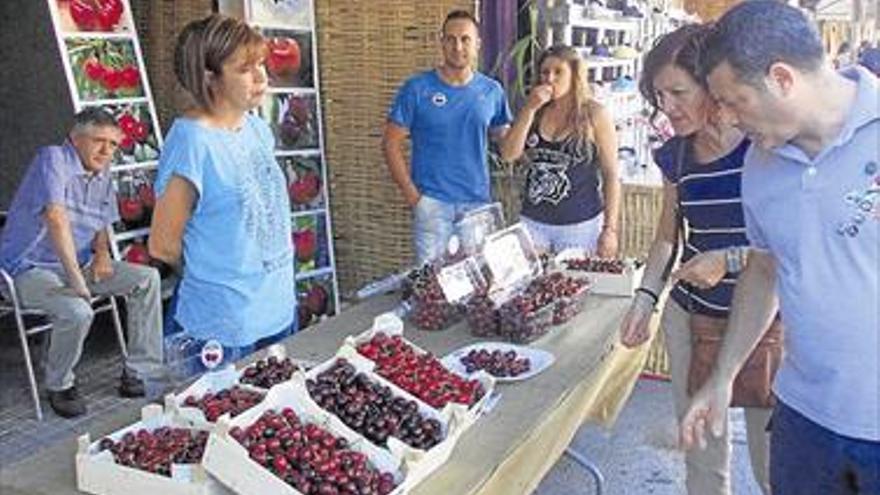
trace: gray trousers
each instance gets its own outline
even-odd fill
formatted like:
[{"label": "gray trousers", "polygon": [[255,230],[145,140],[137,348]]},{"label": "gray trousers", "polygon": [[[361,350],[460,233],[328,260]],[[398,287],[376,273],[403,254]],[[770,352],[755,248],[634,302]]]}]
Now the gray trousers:
[{"label": "gray trousers", "polygon": [[[45,373],[44,378],[45,386],[48,390],[57,391],[66,389],[74,385],[74,367],[80,359],[84,342],[92,323],[94,312],[91,305],[83,299],[58,291],[66,286],[66,277],[47,269],[33,268],[18,275],[15,279],[16,288],[22,304],[26,307],[40,309],[48,314],[53,325],[48,352],[44,364]],[[93,295],[112,295],[125,297],[127,305],[128,356],[125,365],[130,373],[142,379],[159,379],[164,375],[160,277],[155,268],[123,262],[113,261],[113,277],[97,283],[92,282],[90,270],[86,269],[85,274],[89,289]]]},{"label": "gray trousers", "polygon": [[[729,495],[731,491],[730,473],[731,439],[729,427],[726,423],[722,436],[718,439],[707,433],[707,447],[703,450],[696,448],[687,451],[685,455],[687,494],[692,495]],[[690,399],[687,392],[687,380],[691,356],[691,334],[689,324],[690,315],[670,295],[664,309],[661,323],[664,333],[670,366],[670,372],[676,412],[679,422],[684,415]],[[748,446],[752,470],[758,486],[765,495],[770,493],[769,474],[769,433],[765,430],[773,410],[768,408],[744,408]]]}]

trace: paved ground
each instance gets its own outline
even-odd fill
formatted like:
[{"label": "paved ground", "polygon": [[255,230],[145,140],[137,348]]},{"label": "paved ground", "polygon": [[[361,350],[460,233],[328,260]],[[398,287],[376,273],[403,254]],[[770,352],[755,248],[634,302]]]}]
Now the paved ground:
[{"label": "paved ground", "polygon": [[[588,426],[579,431],[573,443],[574,448],[584,453],[599,466],[606,478],[606,495],[669,495],[684,494],[682,454],[675,449],[675,428],[672,418],[671,395],[668,382],[640,381],[614,429],[610,431]],[[81,390],[88,399],[90,411],[86,417],[71,421],[56,417],[44,400],[46,418],[41,424],[35,420],[25,377],[20,345],[13,329],[4,320],[0,325],[0,449],[0,467],[36,452],[41,445],[76,436],[94,429],[94,425],[105,414],[134,403],[141,404],[146,402],[120,399],[115,393],[120,367],[120,358],[112,332],[96,326],[89,338],[78,371],[81,378]],[[534,495],[584,495],[597,493],[590,478],[570,460],[563,457],[541,483]],[[734,427],[736,441],[734,468],[734,495],[760,495],[748,469],[741,416],[734,414]],[[36,354],[40,353],[41,345],[35,341],[31,346]]]},{"label": "paved ground", "polygon": [[[582,452],[599,467],[606,479],[604,495],[685,495],[683,454],[676,449],[676,434],[670,385],[666,382],[640,380],[614,428],[610,432],[596,426],[585,426],[580,429],[572,445],[577,451]],[[533,495],[584,495],[597,493],[589,476],[569,459],[563,457],[541,483]],[[762,495],[753,479],[748,462],[744,425],[741,411],[735,410],[731,416],[734,435],[733,490],[734,495]]]}]

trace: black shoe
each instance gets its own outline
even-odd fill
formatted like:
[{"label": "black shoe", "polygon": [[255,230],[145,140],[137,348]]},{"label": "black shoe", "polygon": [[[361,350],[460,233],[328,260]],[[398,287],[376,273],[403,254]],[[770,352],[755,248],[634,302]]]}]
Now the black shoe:
[{"label": "black shoe", "polygon": [[123,371],[118,389],[119,395],[125,398],[138,398],[146,396],[144,382],[126,371]]},{"label": "black shoe", "polygon": [[79,395],[74,385],[69,388],[59,391],[48,391],[49,403],[56,414],[65,418],[70,418],[80,416],[88,412],[84,401]]}]

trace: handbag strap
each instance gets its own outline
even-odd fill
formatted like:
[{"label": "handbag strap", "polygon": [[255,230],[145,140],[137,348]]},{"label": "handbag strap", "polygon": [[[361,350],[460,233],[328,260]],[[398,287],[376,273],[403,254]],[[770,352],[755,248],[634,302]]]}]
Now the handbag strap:
[{"label": "handbag strap", "polygon": [[661,279],[665,284],[668,280],[672,270],[680,254],[680,248],[684,238],[684,221],[681,202],[681,183],[684,166],[684,161],[689,143],[688,138],[681,138],[676,150],[675,160],[676,176],[676,204],[674,205],[675,217],[674,238],[673,236],[672,250],[662,273]]}]

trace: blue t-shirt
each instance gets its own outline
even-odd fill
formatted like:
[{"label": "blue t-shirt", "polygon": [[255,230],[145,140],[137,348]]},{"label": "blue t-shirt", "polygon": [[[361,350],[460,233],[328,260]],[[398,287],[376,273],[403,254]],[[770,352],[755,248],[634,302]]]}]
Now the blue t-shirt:
[{"label": "blue t-shirt", "polygon": [[199,339],[216,339],[225,346],[234,347],[244,346],[288,328],[294,320],[295,300],[290,210],[285,177],[273,156],[274,138],[268,126],[258,117],[247,115],[244,125],[239,131],[211,129],[189,118],[178,118],[170,130],[161,155],[156,183],[157,194],[161,195],[174,174],[189,181],[197,192],[197,199],[183,236],[184,273],[179,287],[176,320],[188,332]]},{"label": "blue t-shirt", "polygon": [[[688,226],[688,236],[683,245],[681,263],[685,262],[701,252],[748,244],[741,198],[741,175],[745,153],[749,147],[749,140],[745,139],[730,153],[710,163],[696,163],[690,151],[691,147],[685,139],[676,137],[668,141],[655,152],[655,160],[668,181],[677,185],[683,216]],[[707,289],[702,289],[677,283],[671,294],[674,300],[690,311],[716,317],[727,317],[737,279],[734,274],[726,274],[719,284]],[[680,150],[684,152],[681,177],[678,170],[677,157]]]},{"label": "blue t-shirt", "polygon": [[443,81],[434,69],[411,77],[399,90],[388,116],[390,121],[409,130],[412,143],[412,180],[421,193],[442,201],[453,203],[470,202],[486,202],[490,200],[490,181],[486,158],[489,129],[507,125],[513,120],[503,89],[497,81],[476,72],[470,82],[462,86],[452,86]]}]

